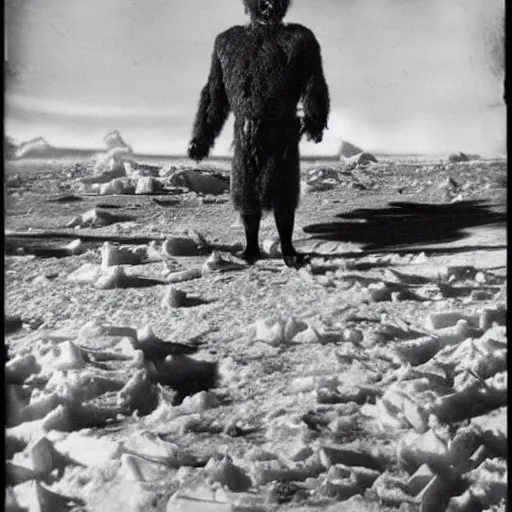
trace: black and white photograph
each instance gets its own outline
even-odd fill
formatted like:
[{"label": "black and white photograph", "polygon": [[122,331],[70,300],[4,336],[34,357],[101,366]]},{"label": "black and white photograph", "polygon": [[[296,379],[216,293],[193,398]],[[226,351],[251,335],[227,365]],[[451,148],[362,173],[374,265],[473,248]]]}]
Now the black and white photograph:
[{"label": "black and white photograph", "polygon": [[4,236],[5,510],[13,512],[502,512],[508,510],[507,222],[506,0],[8,0],[4,1]]}]

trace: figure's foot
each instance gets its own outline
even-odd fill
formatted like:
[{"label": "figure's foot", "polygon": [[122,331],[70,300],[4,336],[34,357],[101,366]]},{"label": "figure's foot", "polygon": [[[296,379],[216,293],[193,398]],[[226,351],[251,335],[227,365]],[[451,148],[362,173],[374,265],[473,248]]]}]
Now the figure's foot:
[{"label": "figure's foot", "polygon": [[283,259],[286,265],[291,268],[299,269],[306,265],[309,261],[309,257],[307,255],[294,251],[293,253],[283,254]]},{"label": "figure's foot", "polygon": [[297,252],[294,247],[292,241],[295,213],[294,209],[289,208],[282,205],[276,204],[274,207],[274,213],[277,230],[279,234],[282,255],[284,262],[288,267],[298,269],[302,267],[309,262],[309,258],[305,255]]},{"label": "figure's foot", "polygon": [[261,220],[261,212],[246,214],[241,215],[244,227],[246,241],[245,245],[246,247],[239,256],[249,264],[251,265],[261,258],[261,253],[258,240],[260,222]]},{"label": "figure's foot", "polygon": [[247,248],[241,252],[238,256],[245,261],[250,265],[254,264],[256,261],[262,258],[262,255],[259,247],[255,247],[257,248]]}]

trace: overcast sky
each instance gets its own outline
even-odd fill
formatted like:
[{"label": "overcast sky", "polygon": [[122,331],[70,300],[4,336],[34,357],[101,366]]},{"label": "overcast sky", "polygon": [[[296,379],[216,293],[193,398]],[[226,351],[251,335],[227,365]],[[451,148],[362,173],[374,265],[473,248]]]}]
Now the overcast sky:
[{"label": "overcast sky", "polygon": [[[231,25],[245,23],[242,0],[5,0],[9,66],[16,74],[6,85],[6,131],[19,142],[41,135],[54,145],[86,148],[101,147],[104,133],[117,128],[137,152],[185,153],[200,90],[206,80],[214,36]],[[457,150],[489,154],[505,150],[505,109],[502,103],[502,79],[494,71],[488,50],[497,34],[504,0],[294,0],[287,19],[309,26],[317,35],[323,50],[324,67],[332,98],[330,129],[321,145],[303,143],[303,154],[334,154],[343,138],[370,150],[407,153],[420,152],[438,153]],[[214,154],[227,154],[232,138],[231,118],[216,144]]]}]

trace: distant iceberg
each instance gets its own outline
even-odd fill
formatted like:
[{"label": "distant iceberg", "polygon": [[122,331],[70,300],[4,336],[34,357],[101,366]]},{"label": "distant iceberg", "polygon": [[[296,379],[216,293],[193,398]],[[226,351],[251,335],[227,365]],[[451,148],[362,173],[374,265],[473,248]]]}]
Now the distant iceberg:
[{"label": "distant iceberg", "polygon": [[14,158],[18,159],[25,158],[51,158],[56,156],[58,151],[52,146],[42,137],[39,137],[23,143],[17,148],[14,154]]}]

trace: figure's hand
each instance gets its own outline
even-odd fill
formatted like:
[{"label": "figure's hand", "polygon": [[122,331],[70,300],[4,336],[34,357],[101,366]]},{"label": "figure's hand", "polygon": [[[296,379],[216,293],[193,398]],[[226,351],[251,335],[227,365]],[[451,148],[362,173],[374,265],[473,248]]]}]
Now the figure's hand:
[{"label": "figure's hand", "polygon": [[301,120],[301,128],[300,133],[301,137],[304,133],[306,136],[308,141],[312,141],[318,143],[322,141],[323,137],[323,132],[324,126],[311,119],[304,116]]},{"label": "figure's hand", "polygon": [[323,129],[322,131],[315,133],[307,133],[307,137],[308,141],[312,141],[317,144],[323,141]]},{"label": "figure's hand", "polygon": [[209,145],[203,141],[199,139],[194,138],[189,144],[187,151],[188,157],[197,162],[202,160],[207,157],[210,149]]}]

